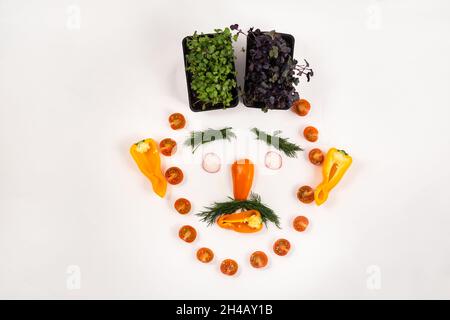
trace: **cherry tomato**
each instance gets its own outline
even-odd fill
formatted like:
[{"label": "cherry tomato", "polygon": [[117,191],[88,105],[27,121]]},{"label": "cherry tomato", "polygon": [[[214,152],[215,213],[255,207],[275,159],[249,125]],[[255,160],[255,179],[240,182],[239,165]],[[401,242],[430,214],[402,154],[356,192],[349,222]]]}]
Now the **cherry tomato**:
[{"label": "cherry tomato", "polygon": [[315,127],[311,126],[309,126],[305,128],[303,133],[306,140],[310,141],[311,142],[315,142],[318,140],[318,136],[319,132],[318,131]]},{"label": "cherry tomato", "polygon": [[220,271],[226,275],[232,276],[233,275],[238,271],[238,266],[237,262],[231,259],[227,259],[223,260],[220,266]]},{"label": "cherry tomato", "polygon": [[303,99],[295,100],[292,106],[294,110],[298,115],[302,116],[306,116],[309,112],[311,107],[309,102],[307,100]]},{"label": "cherry tomato", "polygon": [[165,177],[168,183],[174,185],[181,183],[184,177],[183,173],[181,169],[177,167],[172,167],[168,169],[167,169],[165,173]]},{"label": "cherry tomato", "polygon": [[183,226],[182,226],[179,231],[179,237],[184,241],[189,243],[193,242],[196,238],[197,234],[196,230],[191,226],[187,225]]},{"label": "cherry tomato", "polygon": [[177,148],[177,142],[169,138],[166,138],[161,141],[159,145],[160,149],[160,152],[165,156],[169,156],[173,155],[176,152]]},{"label": "cherry tomato", "polygon": [[309,186],[304,186],[300,187],[297,193],[297,198],[302,202],[306,204],[310,203],[314,201],[314,190]]},{"label": "cherry tomato", "polygon": [[197,250],[197,259],[203,263],[208,263],[213,260],[214,256],[214,254],[212,250],[208,248],[204,247]]},{"label": "cherry tomato", "polygon": [[324,160],[324,156],[323,152],[319,149],[317,148],[313,148],[309,153],[309,159],[312,164],[316,165],[320,165],[322,164]]},{"label": "cherry tomato", "polygon": [[289,241],[285,239],[279,239],[274,243],[273,247],[274,253],[280,256],[285,256],[289,251],[291,246]]},{"label": "cherry tomato", "polygon": [[266,254],[264,252],[260,251],[255,251],[250,257],[250,261],[251,265],[255,268],[262,268],[266,266],[268,262],[268,258]]},{"label": "cherry tomato", "polygon": [[174,206],[177,212],[181,214],[186,214],[190,212],[191,208],[191,204],[189,200],[184,198],[180,198],[175,201]]},{"label": "cherry tomato", "polygon": [[186,123],[185,117],[180,113],[174,113],[169,116],[169,123],[172,129],[176,130],[184,128]]},{"label": "cherry tomato", "polygon": [[293,226],[296,231],[301,232],[305,231],[307,229],[309,222],[308,218],[304,216],[298,216],[294,219],[293,224]]}]

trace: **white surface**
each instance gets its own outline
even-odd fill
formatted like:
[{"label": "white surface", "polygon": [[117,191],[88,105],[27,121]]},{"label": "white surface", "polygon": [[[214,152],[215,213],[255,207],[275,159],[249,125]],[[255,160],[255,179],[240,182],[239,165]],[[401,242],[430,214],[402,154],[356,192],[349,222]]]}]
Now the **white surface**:
[{"label": "white surface", "polygon": [[[0,298],[442,298],[450,298],[449,166],[450,66],[450,3],[446,1],[284,1],[285,5],[271,1],[107,1],[0,1]],[[184,139],[189,130],[233,125],[240,134],[237,146],[216,144],[203,150],[225,151],[227,158],[254,154],[244,148],[258,146],[263,156],[267,149],[246,138],[247,128],[255,125],[266,130],[283,129],[284,134],[308,149],[314,146],[325,148],[336,146],[346,149],[355,159],[352,167],[324,207],[300,204],[294,196],[297,186],[319,183],[321,171],[306,161],[307,151],[297,160],[285,159],[281,171],[269,171],[259,164],[253,189],[282,216],[282,230],[269,229],[258,235],[241,235],[201,224],[194,215],[180,216],[172,208],[172,202],[180,195],[192,200],[195,212],[215,200],[221,200],[232,193],[229,170],[224,166],[217,175],[201,171],[201,151],[193,159],[185,148],[170,159],[165,158],[165,167],[174,164],[182,167],[187,177],[183,185],[170,188],[167,199],[158,199],[127,153],[130,144],[143,137]],[[308,59],[317,74],[310,84],[300,86],[301,94],[312,102],[312,112],[304,119],[287,112],[264,113],[241,106],[224,112],[192,113],[188,109],[180,39],[196,30],[207,31],[233,23],[292,33],[296,38],[295,56]],[[267,270],[253,270],[246,259],[256,248],[268,252],[271,264]],[[218,270],[220,258],[234,257],[242,267],[236,278],[223,277]],[[290,239],[294,248],[288,257],[275,257],[269,247],[279,235]],[[166,117],[174,111],[185,113],[189,124],[186,130],[176,133],[168,128]],[[199,230],[199,240],[189,245],[177,239],[178,227],[189,222]],[[202,265],[194,259],[195,248],[205,245],[214,249],[217,258],[212,265]],[[311,228],[305,234],[293,233],[289,222],[300,213],[310,218]],[[298,132],[311,123],[320,129],[319,143],[308,144]],[[66,284],[71,264],[81,271],[81,288],[72,290]],[[366,285],[374,276],[380,270],[380,289]],[[80,9],[80,29],[76,24],[76,10]],[[237,68],[242,71],[242,53]]]}]

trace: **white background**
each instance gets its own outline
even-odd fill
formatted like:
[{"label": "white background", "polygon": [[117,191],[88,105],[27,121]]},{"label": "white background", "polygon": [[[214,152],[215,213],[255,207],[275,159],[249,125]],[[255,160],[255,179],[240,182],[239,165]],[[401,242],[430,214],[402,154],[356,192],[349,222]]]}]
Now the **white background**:
[{"label": "white background", "polygon": [[[367,0],[363,1],[86,1],[32,1],[0,0],[0,298],[211,298],[215,299],[310,298],[450,298],[450,199],[449,192],[450,168],[450,108],[450,3],[446,1]],[[299,91],[312,103],[312,111],[304,119],[287,110],[265,113],[242,106],[226,111],[194,113],[188,109],[181,45],[181,39],[197,30],[207,32],[233,23],[290,33],[296,37],[295,57],[308,59],[316,74],[310,83],[300,82]],[[173,200],[182,195],[194,202],[194,213],[214,201],[223,200],[232,193],[228,161],[241,156],[250,156],[258,165],[253,189],[282,217],[282,231],[271,226],[259,234],[243,235],[202,224],[194,214],[179,216],[172,208]],[[164,158],[164,166],[179,165],[187,176],[182,186],[170,187],[166,199],[157,198],[129,155],[129,145],[142,138],[174,138],[181,144],[190,130],[233,126],[240,135],[236,144],[215,143],[202,151],[224,151],[222,171],[214,175],[203,172],[200,165],[201,151],[194,158],[182,147],[173,158]],[[353,157],[354,163],[325,206],[303,205],[295,199],[295,189],[304,184],[316,185],[321,179],[320,169],[309,164],[305,156],[312,147],[328,148],[334,146],[346,149]],[[307,149],[298,159],[285,159],[281,170],[271,174],[264,169],[252,148],[264,155],[267,148],[246,135],[252,125],[268,130],[283,129],[283,134]],[[256,249],[267,251],[271,262],[267,270],[255,270],[247,263],[249,254]],[[188,245],[176,237],[181,224],[192,224],[200,232],[197,242]],[[281,236],[289,239],[294,247],[287,257],[276,257],[270,250],[272,242]],[[221,258],[235,258],[241,266],[237,277],[224,277],[218,270]],[[180,132],[171,131],[166,120],[171,112],[182,112],[187,116],[188,127]],[[201,246],[211,246],[217,257],[210,266],[195,260],[195,249]],[[291,220],[300,213],[310,218],[310,230],[302,234],[292,231]],[[314,125],[321,131],[318,143],[307,143],[299,133],[307,125]],[[237,67],[242,79],[243,54],[238,51]],[[80,271],[80,289],[69,286]],[[246,44],[241,39],[236,49]]]}]

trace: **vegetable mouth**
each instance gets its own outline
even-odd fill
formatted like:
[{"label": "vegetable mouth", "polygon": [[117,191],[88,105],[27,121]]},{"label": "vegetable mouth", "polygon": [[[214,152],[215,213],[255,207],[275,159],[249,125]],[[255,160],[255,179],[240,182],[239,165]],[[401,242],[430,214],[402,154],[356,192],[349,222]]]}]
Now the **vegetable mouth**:
[{"label": "vegetable mouth", "polygon": [[251,193],[250,199],[246,200],[237,200],[233,198],[229,197],[229,201],[219,202],[214,202],[210,207],[205,207],[203,211],[196,214],[202,219],[199,220],[205,222],[209,225],[213,225],[219,217],[226,214],[230,214],[235,213],[240,210],[255,210],[259,212],[261,216],[262,222],[267,225],[267,222],[271,222],[275,224],[276,227],[280,228],[280,223],[279,218],[274,211],[265,205],[261,201],[261,197],[255,193]]}]

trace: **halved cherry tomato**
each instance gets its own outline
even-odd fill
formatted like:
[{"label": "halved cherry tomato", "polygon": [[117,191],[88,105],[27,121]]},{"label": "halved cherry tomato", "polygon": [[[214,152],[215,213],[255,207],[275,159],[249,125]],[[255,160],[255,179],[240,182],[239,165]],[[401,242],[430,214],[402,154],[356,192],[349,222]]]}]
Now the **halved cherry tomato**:
[{"label": "halved cherry tomato", "polygon": [[238,266],[237,262],[231,259],[227,259],[223,260],[220,266],[220,271],[226,275],[232,276],[233,275],[238,271]]},{"label": "halved cherry tomato", "polygon": [[273,246],[274,253],[280,256],[285,256],[289,251],[291,246],[289,241],[285,239],[280,239],[276,241]]},{"label": "halved cherry tomato", "polygon": [[212,250],[208,248],[204,247],[197,250],[197,259],[203,263],[208,263],[213,260],[214,256],[214,254]]},{"label": "halved cherry tomato", "polygon": [[306,116],[309,112],[311,107],[309,102],[307,100],[303,99],[299,99],[299,100],[294,101],[293,106],[292,104],[293,109],[298,115],[302,116]]},{"label": "halved cherry tomato", "polygon": [[318,131],[315,127],[311,126],[309,126],[305,128],[303,133],[306,140],[310,141],[311,142],[315,142],[318,140],[318,136],[319,132]]},{"label": "halved cherry tomato", "polygon": [[174,185],[181,183],[184,177],[183,173],[181,169],[177,167],[171,167],[165,171],[165,177],[168,183]]},{"label": "halved cherry tomato", "polygon": [[312,164],[316,165],[320,165],[322,164],[324,160],[324,156],[323,152],[319,149],[317,148],[313,148],[309,153],[309,159]]},{"label": "halved cherry tomato", "polygon": [[189,200],[184,198],[180,198],[176,200],[174,204],[175,209],[181,214],[186,214],[190,212],[191,208],[191,204]]},{"label": "halved cherry tomato", "polygon": [[255,251],[250,257],[250,261],[251,265],[255,268],[262,268],[266,266],[268,262],[268,258],[266,254],[264,252],[260,251]]},{"label": "halved cherry tomato", "polygon": [[307,229],[309,222],[308,218],[304,216],[298,216],[294,219],[293,224],[293,226],[296,231],[301,232],[305,231]]},{"label": "halved cherry tomato", "polygon": [[189,243],[193,242],[196,238],[197,234],[196,230],[191,226],[187,225],[183,226],[182,226],[179,231],[179,237],[184,241]]},{"label": "halved cherry tomato", "polygon": [[314,190],[309,186],[303,186],[299,188],[297,194],[297,198],[302,202],[306,204],[310,203],[314,201]]},{"label": "halved cherry tomato", "polygon": [[185,117],[180,113],[174,113],[169,116],[169,123],[172,129],[176,130],[184,128],[186,123]]},{"label": "halved cherry tomato", "polygon": [[161,141],[159,145],[160,149],[160,152],[165,156],[170,156],[174,154],[176,152],[177,148],[177,143],[173,139],[167,138]]}]

